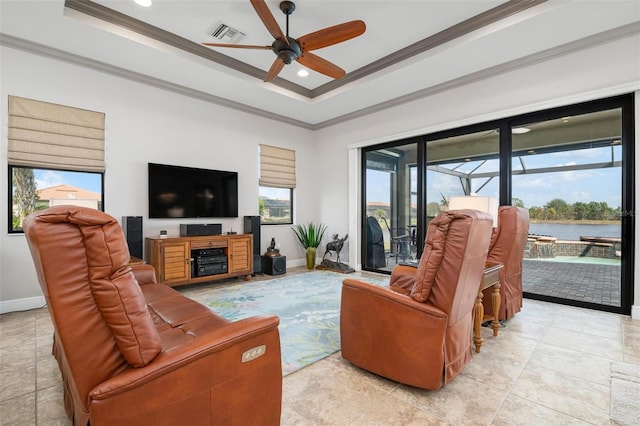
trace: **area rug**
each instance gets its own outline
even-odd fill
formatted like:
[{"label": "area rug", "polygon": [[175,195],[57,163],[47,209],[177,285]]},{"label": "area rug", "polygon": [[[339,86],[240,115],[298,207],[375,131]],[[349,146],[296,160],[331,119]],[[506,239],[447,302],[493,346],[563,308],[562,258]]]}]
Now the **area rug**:
[{"label": "area rug", "polygon": [[[274,314],[280,317],[279,333],[281,341],[282,367],[284,376],[313,363],[335,352],[340,349],[339,323],[339,315],[342,281],[351,275],[327,271],[313,271],[270,280],[256,281],[217,289],[197,295],[194,299],[210,308],[216,313],[232,321],[256,315]],[[379,285],[386,285],[388,282],[367,278],[353,277]]]}]

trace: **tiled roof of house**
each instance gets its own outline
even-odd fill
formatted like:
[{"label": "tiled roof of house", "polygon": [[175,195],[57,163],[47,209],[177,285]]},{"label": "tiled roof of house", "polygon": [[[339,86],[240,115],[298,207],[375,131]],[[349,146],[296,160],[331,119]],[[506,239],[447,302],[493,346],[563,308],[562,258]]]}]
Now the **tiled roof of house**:
[{"label": "tiled roof of house", "polygon": [[58,200],[65,199],[82,199],[101,200],[101,195],[90,191],[64,184],[63,184],[37,190],[37,194],[40,200],[50,200],[54,199]]}]

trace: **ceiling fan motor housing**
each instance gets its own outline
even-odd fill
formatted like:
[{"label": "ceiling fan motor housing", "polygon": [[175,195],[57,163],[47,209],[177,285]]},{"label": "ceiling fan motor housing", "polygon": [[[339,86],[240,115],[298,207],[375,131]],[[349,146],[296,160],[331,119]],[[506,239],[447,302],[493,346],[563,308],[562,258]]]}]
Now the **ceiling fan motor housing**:
[{"label": "ceiling fan motor housing", "polygon": [[289,44],[286,43],[282,40],[276,39],[272,44],[272,48],[275,54],[286,64],[290,64],[301,55],[302,51],[298,42],[294,39],[290,37],[287,37]]}]

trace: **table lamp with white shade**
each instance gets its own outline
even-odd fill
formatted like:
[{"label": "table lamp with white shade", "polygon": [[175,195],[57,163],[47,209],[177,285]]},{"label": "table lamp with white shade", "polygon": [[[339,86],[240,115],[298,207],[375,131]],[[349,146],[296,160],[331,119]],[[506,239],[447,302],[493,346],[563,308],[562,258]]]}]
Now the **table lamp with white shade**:
[{"label": "table lamp with white shade", "polygon": [[453,196],[449,198],[448,205],[448,210],[471,209],[489,213],[493,219],[493,228],[497,227],[498,210],[499,204],[498,200],[495,198],[487,196],[480,196],[473,195],[469,196]]}]

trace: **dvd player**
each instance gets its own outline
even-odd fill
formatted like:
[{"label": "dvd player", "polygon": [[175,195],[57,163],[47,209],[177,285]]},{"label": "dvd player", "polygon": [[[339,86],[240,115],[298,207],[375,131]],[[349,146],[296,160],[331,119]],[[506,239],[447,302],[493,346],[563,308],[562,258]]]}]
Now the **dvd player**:
[{"label": "dvd player", "polygon": [[201,277],[210,275],[223,274],[228,273],[228,260],[224,249],[220,248],[215,248],[213,249],[204,249],[192,251],[193,260],[192,273],[194,277]]},{"label": "dvd player", "polygon": [[206,276],[210,275],[223,274],[228,272],[228,265],[226,261],[222,263],[214,263],[208,264],[198,265],[196,269],[196,273],[198,277]]}]

